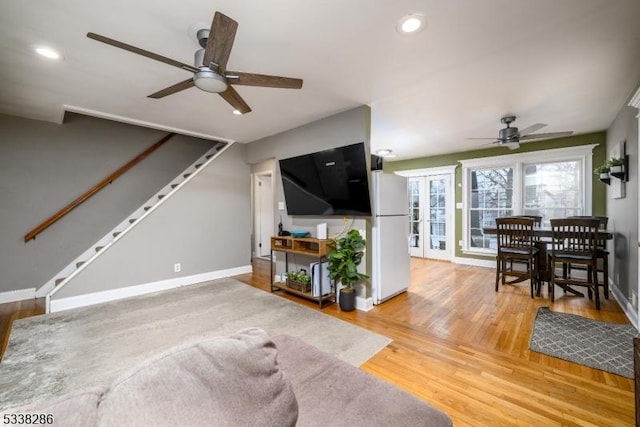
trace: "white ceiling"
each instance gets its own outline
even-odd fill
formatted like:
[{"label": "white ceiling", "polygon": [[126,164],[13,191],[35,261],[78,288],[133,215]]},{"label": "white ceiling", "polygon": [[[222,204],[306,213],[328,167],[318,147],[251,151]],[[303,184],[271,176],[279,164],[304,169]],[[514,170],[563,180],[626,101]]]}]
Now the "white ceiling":
[{"label": "white ceiling", "polygon": [[[188,133],[243,142],[250,142],[366,103],[372,107],[372,149],[390,148],[402,159],[489,147],[486,142],[466,138],[497,136],[501,116],[511,112],[519,117],[515,125],[521,128],[540,122],[549,124],[538,132],[573,130],[576,134],[605,130],[640,81],[640,0],[293,0],[178,0],[66,0],[46,1],[4,0],[0,5],[0,113],[60,122],[66,108]],[[227,69],[302,78],[305,86],[300,90],[235,86],[253,111],[245,116],[232,116],[230,106],[218,96],[192,88],[162,99],[148,99],[147,95],[190,77],[186,71],[88,39],[86,33],[92,31],[191,65],[196,48],[195,28],[208,27],[216,9],[240,23]],[[412,36],[400,35],[395,30],[397,20],[407,13],[424,13],[428,28]],[[43,44],[61,50],[65,60],[56,62],[35,55],[32,47]]]}]

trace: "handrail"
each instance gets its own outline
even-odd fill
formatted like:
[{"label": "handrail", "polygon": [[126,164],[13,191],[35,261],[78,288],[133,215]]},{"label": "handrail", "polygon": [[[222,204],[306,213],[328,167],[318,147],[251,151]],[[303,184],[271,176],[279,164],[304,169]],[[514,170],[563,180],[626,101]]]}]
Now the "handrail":
[{"label": "handrail", "polygon": [[108,176],[82,195],[73,201],[32,230],[27,233],[24,237],[25,242],[36,238],[36,236],[63,217],[86,200],[111,183],[149,155],[174,136],[176,133],[170,133],[148,148],[130,161]]}]

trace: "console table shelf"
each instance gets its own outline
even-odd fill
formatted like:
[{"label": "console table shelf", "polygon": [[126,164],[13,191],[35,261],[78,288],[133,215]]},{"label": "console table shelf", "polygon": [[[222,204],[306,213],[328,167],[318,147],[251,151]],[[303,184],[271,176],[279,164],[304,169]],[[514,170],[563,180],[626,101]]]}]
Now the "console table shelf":
[{"label": "console table shelf", "polygon": [[[320,264],[318,273],[319,279],[323,277],[322,272],[322,263],[325,262],[328,254],[333,249],[334,241],[329,239],[303,238],[298,238],[290,236],[275,236],[271,238],[271,292],[279,290],[318,302],[320,309],[328,302],[332,303],[336,302],[335,292],[332,284],[331,292],[326,295],[314,296],[312,292],[303,292],[296,289],[289,288],[286,283],[274,281],[275,274],[274,267],[274,252],[281,252],[285,254],[285,272],[288,272],[289,254],[299,254],[317,258]],[[311,288],[313,289],[313,283]]]}]

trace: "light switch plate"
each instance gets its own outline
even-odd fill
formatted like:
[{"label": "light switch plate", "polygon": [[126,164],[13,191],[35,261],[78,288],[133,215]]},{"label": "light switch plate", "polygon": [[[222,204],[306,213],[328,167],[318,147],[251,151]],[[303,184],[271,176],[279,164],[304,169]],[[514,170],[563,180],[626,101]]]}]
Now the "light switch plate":
[{"label": "light switch plate", "polygon": [[278,210],[284,211],[285,209],[285,203],[283,202],[278,202]]}]

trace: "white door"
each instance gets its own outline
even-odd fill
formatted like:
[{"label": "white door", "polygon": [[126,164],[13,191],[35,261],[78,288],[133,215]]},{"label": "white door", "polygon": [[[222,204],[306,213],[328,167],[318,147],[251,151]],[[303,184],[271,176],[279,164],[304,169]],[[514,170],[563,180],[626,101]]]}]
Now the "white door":
[{"label": "white door", "polygon": [[409,187],[410,210],[411,214],[410,221],[411,236],[410,241],[410,252],[412,256],[448,260],[453,259],[453,239],[454,235],[453,222],[453,190],[451,186],[452,180],[451,175],[434,175],[432,176],[410,178]]},{"label": "white door", "polygon": [[255,175],[254,184],[254,233],[255,247],[254,251],[256,257],[270,256],[270,239],[274,234],[274,205],[272,174],[263,174]]}]

